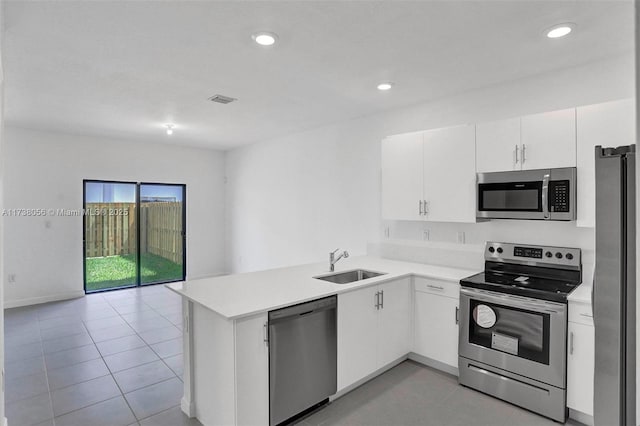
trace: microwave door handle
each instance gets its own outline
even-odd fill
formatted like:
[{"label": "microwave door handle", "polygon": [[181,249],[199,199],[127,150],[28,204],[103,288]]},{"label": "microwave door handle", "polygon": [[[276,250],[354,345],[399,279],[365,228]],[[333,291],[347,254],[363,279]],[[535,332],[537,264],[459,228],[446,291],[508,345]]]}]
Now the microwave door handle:
[{"label": "microwave door handle", "polygon": [[544,219],[548,219],[550,218],[548,206],[548,201],[549,183],[550,175],[551,174],[547,173],[544,176],[543,180],[542,193],[542,205],[543,215]]}]

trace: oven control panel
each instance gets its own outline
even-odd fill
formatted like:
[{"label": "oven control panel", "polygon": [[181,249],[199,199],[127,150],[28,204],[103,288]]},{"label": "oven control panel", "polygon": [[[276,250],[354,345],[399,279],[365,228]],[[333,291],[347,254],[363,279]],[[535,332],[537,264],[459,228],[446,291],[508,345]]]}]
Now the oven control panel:
[{"label": "oven control panel", "polygon": [[581,250],[578,248],[572,248],[549,246],[537,246],[518,244],[499,242],[487,242],[485,249],[485,260],[487,261],[522,264],[557,267],[566,267],[579,269],[581,265]]},{"label": "oven control panel", "polygon": [[542,259],[542,255],[543,251],[541,248],[527,247],[515,246],[512,254],[516,257],[524,257],[529,258]]}]

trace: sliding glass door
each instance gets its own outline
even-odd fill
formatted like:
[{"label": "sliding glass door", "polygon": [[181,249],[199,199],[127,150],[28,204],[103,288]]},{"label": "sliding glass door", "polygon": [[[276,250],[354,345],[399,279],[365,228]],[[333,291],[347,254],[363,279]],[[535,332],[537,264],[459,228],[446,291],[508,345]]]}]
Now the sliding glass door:
[{"label": "sliding glass door", "polygon": [[137,282],[138,259],[136,207],[137,187],[136,183],[86,181],[84,187],[84,204],[85,212],[84,241],[85,291],[89,292],[135,286]]},{"label": "sliding glass door", "polygon": [[184,279],[184,211],[184,185],[150,184],[140,184],[140,281],[142,285],[163,282],[176,281]]},{"label": "sliding glass door", "polygon": [[186,190],[184,185],[85,180],[84,185],[84,284],[86,293],[175,281],[185,280],[185,202]]}]

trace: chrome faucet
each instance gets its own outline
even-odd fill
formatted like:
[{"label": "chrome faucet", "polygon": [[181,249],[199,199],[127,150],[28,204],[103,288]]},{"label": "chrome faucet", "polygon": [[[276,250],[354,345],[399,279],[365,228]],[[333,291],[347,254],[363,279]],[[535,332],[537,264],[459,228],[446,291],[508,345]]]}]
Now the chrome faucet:
[{"label": "chrome faucet", "polygon": [[340,259],[349,257],[349,253],[346,250],[342,253],[336,258],[334,254],[340,250],[340,249],[333,250],[335,251],[329,253],[330,269],[331,272],[333,272],[335,268],[334,267],[335,263],[337,263]]}]

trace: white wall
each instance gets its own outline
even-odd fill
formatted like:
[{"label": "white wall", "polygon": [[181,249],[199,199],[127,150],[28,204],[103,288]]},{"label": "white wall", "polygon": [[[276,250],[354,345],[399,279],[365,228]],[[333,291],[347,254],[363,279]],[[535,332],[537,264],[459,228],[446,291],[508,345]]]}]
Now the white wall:
[{"label": "white wall", "polygon": [[[383,228],[389,224],[392,238],[421,239],[424,225],[416,222],[383,223],[380,219],[380,140],[388,135],[467,123],[472,123],[600,102],[634,96],[633,56],[629,56],[586,65],[508,83],[417,106],[361,118],[261,143],[227,152],[226,171],[228,179],[227,196],[228,270],[238,272],[324,260],[328,251],[339,247],[350,250],[354,254],[365,254],[367,241],[377,241],[383,236]],[[588,249],[593,247],[593,230],[576,229],[575,225],[554,223],[530,224],[494,221],[490,223],[459,225],[433,223],[429,225],[432,241],[455,241],[458,229],[467,232],[467,242],[476,243],[490,239],[579,246]]]},{"label": "white wall", "polygon": [[[82,208],[83,179],[96,179],[187,184],[187,276],[192,278],[224,273],[224,155],[217,151],[158,144],[138,143],[7,127],[5,131],[4,155],[5,165],[4,208],[58,208],[75,209]],[[5,306],[15,306],[83,295],[82,217],[4,217],[4,279],[10,274],[16,274],[16,283],[5,283]]]}]

